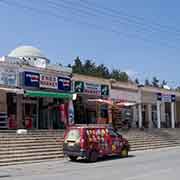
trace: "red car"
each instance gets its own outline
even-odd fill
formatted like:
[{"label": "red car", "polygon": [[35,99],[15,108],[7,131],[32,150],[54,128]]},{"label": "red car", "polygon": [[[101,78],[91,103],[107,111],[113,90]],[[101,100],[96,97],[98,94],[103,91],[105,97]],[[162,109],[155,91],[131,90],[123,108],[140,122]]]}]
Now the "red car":
[{"label": "red car", "polygon": [[104,126],[94,126],[85,125],[81,126],[77,126],[71,127],[65,131],[63,150],[65,155],[69,157],[72,161],[74,161],[79,157],[85,158],[92,162],[96,161],[99,157],[101,157],[109,155],[118,155],[122,157],[128,157],[129,145],[128,141],[124,138],[112,128],[111,128]]}]

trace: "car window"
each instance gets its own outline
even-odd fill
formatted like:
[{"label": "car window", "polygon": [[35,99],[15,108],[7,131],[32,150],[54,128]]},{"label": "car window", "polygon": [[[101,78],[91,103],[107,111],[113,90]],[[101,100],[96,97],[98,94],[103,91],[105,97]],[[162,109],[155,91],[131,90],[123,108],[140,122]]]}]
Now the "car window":
[{"label": "car window", "polygon": [[76,140],[80,138],[80,133],[78,129],[73,129],[69,131],[66,138],[68,140]]},{"label": "car window", "polygon": [[109,129],[109,132],[110,136],[115,137],[119,136],[118,135],[113,129]]}]

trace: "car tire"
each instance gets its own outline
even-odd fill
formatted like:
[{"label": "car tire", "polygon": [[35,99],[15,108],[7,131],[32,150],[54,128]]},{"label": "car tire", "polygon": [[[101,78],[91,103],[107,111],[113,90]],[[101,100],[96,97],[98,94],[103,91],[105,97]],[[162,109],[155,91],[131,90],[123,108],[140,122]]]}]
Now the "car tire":
[{"label": "car tire", "polygon": [[90,152],[88,159],[89,162],[96,162],[98,158],[98,154],[97,151],[94,151]]},{"label": "car tire", "polygon": [[120,157],[124,158],[128,157],[128,149],[129,148],[125,147],[121,150],[120,155]]},{"label": "car tire", "polygon": [[77,156],[69,156],[70,160],[72,161],[76,161],[77,160]]}]

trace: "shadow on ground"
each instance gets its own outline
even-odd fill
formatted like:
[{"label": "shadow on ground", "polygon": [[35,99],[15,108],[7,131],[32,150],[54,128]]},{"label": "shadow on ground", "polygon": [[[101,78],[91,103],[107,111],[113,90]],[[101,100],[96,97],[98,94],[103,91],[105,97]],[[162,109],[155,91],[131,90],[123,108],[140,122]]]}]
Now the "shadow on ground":
[{"label": "shadow on ground", "polygon": [[68,159],[70,162],[81,163],[94,163],[106,161],[109,161],[123,159],[132,158],[136,156],[134,155],[129,155],[128,157],[124,158],[122,158],[118,156],[107,156],[99,158],[98,159],[96,162],[90,162],[86,159],[79,159],[75,161],[72,161]]}]

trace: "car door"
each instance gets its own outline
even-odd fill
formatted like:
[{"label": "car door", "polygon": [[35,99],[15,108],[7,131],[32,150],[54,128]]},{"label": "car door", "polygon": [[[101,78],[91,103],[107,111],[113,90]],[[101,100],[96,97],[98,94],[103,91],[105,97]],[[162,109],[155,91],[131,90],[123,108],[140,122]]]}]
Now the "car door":
[{"label": "car door", "polygon": [[119,137],[117,133],[112,129],[107,130],[109,131],[109,145],[110,153],[113,154],[117,154],[115,153],[119,152]]}]

